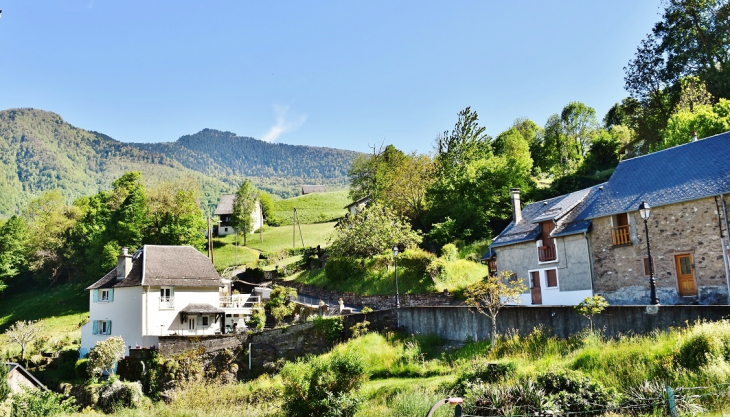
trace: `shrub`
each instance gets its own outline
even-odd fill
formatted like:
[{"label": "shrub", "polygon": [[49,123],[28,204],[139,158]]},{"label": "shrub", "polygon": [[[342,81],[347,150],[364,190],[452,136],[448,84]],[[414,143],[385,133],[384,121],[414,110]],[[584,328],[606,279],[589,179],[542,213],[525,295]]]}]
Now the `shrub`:
[{"label": "shrub", "polygon": [[468,407],[479,415],[533,415],[537,416],[560,415],[560,410],[542,388],[532,380],[524,379],[515,382],[503,385],[477,383],[468,385],[469,390],[466,396],[466,403]]},{"label": "shrub", "polygon": [[730,321],[724,320],[712,323],[699,323],[686,332],[681,343],[677,356],[677,363],[688,370],[695,371],[706,365],[715,361],[722,360],[730,361]]},{"label": "shrub", "polygon": [[426,271],[428,275],[433,281],[435,283],[441,278],[445,272],[447,264],[445,260],[441,258],[436,258],[431,261],[427,267]]},{"label": "shrub", "polygon": [[593,331],[593,316],[599,314],[609,305],[607,301],[600,295],[595,295],[591,297],[586,297],[582,302],[574,307],[575,311],[579,314],[585,317],[589,320],[590,324],[590,328],[591,334]]},{"label": "shrub", "polygon": [[445,245],[444,245],[441,250],[441,255],[445,260],[450,261],[454,261],[458,259],[459,257],[459,252],[456,246],[457,245],[451,244],[453,243],[449,243]]},{"label": "shrub", "polygon": [[325,272],[328,280],[337,281],[345,281],[349,279],[358,277],[362,275],[363,271],[356,259],[345,257],[340,258],[330,258],[325,265]]},{"label": "shrub", "polygon": [[475,359],[464,369],[460,370],[452,387],[457,393],[465,393],[469,384],[478,383],[486,383],[493,384],[507,379],[513,377],[517,369],[516,363],[511,361],[490,362],[490,361]]},{"label": "shrub", "polygon": [[84,358],[83,358],[76,361],[74,368],[75,373],[79,378],[84,379],[88,379],[90,376],[88,366],[88,359]]},{"label": "shrub", "polygon": [[8,367],[4,363],[0,362],[0,404],[8,397],[11,392],[8,382]]},{"label": "shrub", "polygon": [[399,267],[402,267],[411,271],[418,276],[428,276],[428,267],[436,257],[432,254],[419,248],[415,248],[413,249],[409,249],[403,252],[398,258]]},{"label": "shrub", "polygon": [[313,320],[313,328],[316,333],[324,337],[330,342],[336,342],[341,339],[344,328],[342,316],[326,317],[314,316]]},{"label": "shrub", "polygon": [[284,386],[283,394],[284,400],[283,410],[285,415],[292,416],[309,416],[313,415],[330,416],[354,416],[362,400],[354,393],[362,385],[366,378],[364,364],[360,358],[352,354],[336,352],[329,357],[321,356],[306,361],[302,360],[285,365],[281,373]]},{"label": "shrub", "polygon": [[248,325],[250,328],[254,328],[260,330],[264,329],[266,319],[266,315],[264,310],[260,308],[253,310],[251,317],[249,318]]},{"label": "shrub", "polygon": [[570,371],[564,371],[562,372],[548,372],[538,375],[537,380],[537,384],[549,395],[551,395],[556,404],[563,412],[578,413],[587,413],[587,415],[598,415],[602,414],[602,410],[616,406],[612,399],[617,395],[610,390],[606,389],[600,384],[576,372]]},{"label": "shrub", "polygon": [[118,380],[98,386],[98,401],[97,406],[107,413],[113,412],[121,408],[136,408],[142,405],[145,398],[143,392],[141,383],[137,382],[124,382]]},{"label": "shrub", "polygon": [[13,396],[12,403],[12,417],[33,417],[50,416],[62,413],[72,413],[77,411],[74,398],[63,399],[63,395],[54,392],[49,390],[33,389],[26,390]]},{"label": "shrub", "polygon": [[88,366],[90,374],[97,375],[105,373],[109,375],[114,374],[115,363],[124,358],[125,346],[123,339],[119,336],[113,336],[102,341],[98,341],[94,347],[89,351],[88,358]]}]

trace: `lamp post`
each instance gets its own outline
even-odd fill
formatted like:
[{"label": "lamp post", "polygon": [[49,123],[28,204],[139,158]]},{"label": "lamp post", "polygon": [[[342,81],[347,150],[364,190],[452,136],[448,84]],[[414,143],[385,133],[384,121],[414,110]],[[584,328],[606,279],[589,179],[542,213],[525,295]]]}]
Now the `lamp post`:
[{"label": "lamp post", "polygon": [[396,244],[392,249],[392,251],[395,263],[395,276],[396,294],[395,298],[396,302],[396,308],[400,308],[399,295],[398,285],[397,264],[397,256],[399,252],[398,246]]},{"label": "lamp post", "polygon": [[652,259],[650,249],[650,245],[648,229],[648,218],[650,217],[650,213],[651,207],[644,201],[639,205],[639,210],[640,214],[643,219],[645,224],[645,228],[647,247],[647,255],[649,260],[650,280],[650,304],[655,305],[659,305],[659,300],[656,295],[656,284],[654,276],[653,260]]}]

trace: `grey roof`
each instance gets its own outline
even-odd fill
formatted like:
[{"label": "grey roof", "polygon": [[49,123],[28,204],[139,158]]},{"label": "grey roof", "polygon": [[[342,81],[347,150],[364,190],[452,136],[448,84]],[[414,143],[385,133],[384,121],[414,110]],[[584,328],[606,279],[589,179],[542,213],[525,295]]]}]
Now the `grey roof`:
[{"label": "grey roof", "polygon": [[222,287],[222,282],[214,266],[207,257],[191,246],[176,246],[146,245],[134,255],[131,272],[122,281],[116,281],[116,267],[98,281],[87,288],[89,290],[104,288],[114,288],[140,286],[170,286],[193,287]]},{"label": "grey roof", "polygon": [[557,226],[550,235],[554,237],[581,233],[588,230],[591,224],[583,219],[576,219],[578,213],[583,209],[585,200],[596,193],[599,186],[595,186],[568,194],[526,205],[522,210],[522,219],[517,223],[511,222],[498,236],[493,239],[490,249],[498,247],[536,240],[539,234],[540,228],[538,222],[543,221],[554,220]]},{"label": "grey roof", "polygon": [[589,219],[638,210],[638,207],[643,200],[653,207],[698,199],[730,192],[730,131],[722,134],[631,159],[621,161],[600,195],[591,202],[580,215],[580,219]]},{"label": "grey roof", "polygon": [[28,371],[21,365],[17,363],[9,362],[4,363],[8,368],[8,378],[14,371],[21,373],[27,380],[33,384],[38,388],[43,390],[47,390],[47,387],[43,384]]},{"label": "grey roof", "polygon": [[225,194],[221,196],[221,197],[217,207],[215,211],[214,210],[214,215],[228,215],[233,213],[233,208],[236,198],[236,194]]},{"label": "grey roof", "polygon": [[318,193],[322,193],[326,192],[326,187],[322,185],[302,185],[302,194]]},{"label": "grey roof", "polygon": [[225,311],[217,308],[209,304],[197,304],[191,303],[181,310],[181,313],[194,314],[224,314]]},{"label": "grey roof", "polygon": [[366,204],[370,201],[371,197],[370,195],[363,197],[351,203],[344,207],[345,209],[349,209],[350,207],[358,205],[362,203]]}]

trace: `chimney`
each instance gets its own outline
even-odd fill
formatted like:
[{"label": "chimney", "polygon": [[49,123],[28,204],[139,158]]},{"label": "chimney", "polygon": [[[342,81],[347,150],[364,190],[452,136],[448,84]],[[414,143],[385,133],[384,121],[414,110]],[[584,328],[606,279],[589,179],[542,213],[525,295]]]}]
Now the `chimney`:
[{"label": "chimney", "polygon": [[520,222],[522,218],[521,211],[520,192],[520,188],[511,188],[510,190],[512,206],[513,214],[513,219],[514,223]]},{"label": "chimney", "polygon": [[127,247],[123,247],[121,253],[118,257],[117,271],[117,275],[116,280],[119,281],[123,280],[129,273],[132,268],[132,255],[129,255]]},{"label": "chimney", "polygon": [[693,131],[692,134],[692,142],[696,142],[698,139],[698,135],[696,131]]}]

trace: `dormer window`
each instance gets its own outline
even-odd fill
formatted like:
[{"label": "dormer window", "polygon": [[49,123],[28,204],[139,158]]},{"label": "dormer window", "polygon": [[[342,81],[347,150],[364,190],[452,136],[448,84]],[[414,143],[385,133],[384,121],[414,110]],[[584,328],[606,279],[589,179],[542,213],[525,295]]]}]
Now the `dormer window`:
[{"label": "dormer window", "polygon": [[612,217],[612,229],[611,233],[612,237],[612,243],[614,246],[631,245],[631,235],[629,222],[628,213],[620,213]]},{"label": "dormer window", "polygon": [[553,220],[540,223],[540,232],[537,244],[538,256],[538,260],[540,263],[549,262],[553,262],[557,260],[557,254],[554,239],[549,236],[555,227]]}]

